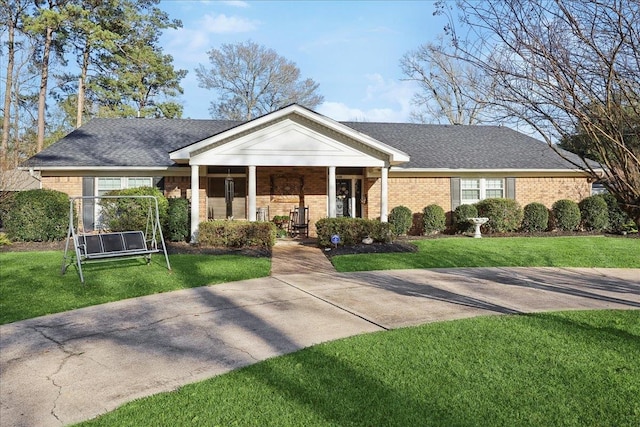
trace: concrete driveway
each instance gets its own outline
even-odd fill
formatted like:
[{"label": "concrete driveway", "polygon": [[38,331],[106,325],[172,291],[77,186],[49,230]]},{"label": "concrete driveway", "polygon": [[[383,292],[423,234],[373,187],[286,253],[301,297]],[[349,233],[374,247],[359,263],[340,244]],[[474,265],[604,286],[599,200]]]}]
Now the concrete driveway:
[{"label": "concrete driveway", "polygon": [[107,304],[0,326],[0,426],[60,426],[92,418],[133,399],[168,390],[263,360],[322,342],[359,334],[437,321],[484,315],[521,313],[551,310],[608,308],[640,309],[640,270],[617,269],[495,268],[467,268],[442,270],[408,270],[341,274],[334,273],[277,274],[270,277],[155,295]]}]

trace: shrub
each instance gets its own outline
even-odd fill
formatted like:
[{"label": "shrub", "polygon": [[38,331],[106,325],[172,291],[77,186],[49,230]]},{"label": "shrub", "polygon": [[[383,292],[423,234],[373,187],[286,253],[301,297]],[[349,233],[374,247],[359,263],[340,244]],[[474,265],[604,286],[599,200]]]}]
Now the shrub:
[{"label": "shrub", "polygon": [[[146,230],[149,212],[150,208],[153,215],[155,208],[152,200],[144,199],[123,198],[121,199],[104,199],[100,200],[102,223],[109,229],[113,231]],[[133,196],[148,195],[156,197],[158,204],[159,217],[161,226],[164,234],[167,234],[168,212],[168,201],[161,191],[154,187],[139,187],[128,189],[111,191],[105,194],[108,196]]]},{"label": "shrub", "polygon": [[548,227],[549,215],[549,211],[546,206],[540,203],[534,202],[525,206],[523,213],[522,230],[526,232],[537,232],[546,230]]},{"label": "shrub", "polygon": [[552,215],[554,227],[564,231],[571,231],[575,230],[579,227],[581,219],[580,209],[577,203],[572,200],[566,199],[562,199],[555,202],[552,206]]},{"label": "shrub", "polygon": [[523,211],[519,204],[514,199],[500,198],[489,198],[481,201],[476,204],[479,217],[486,217],[490,220],[483,226],[487,233],[501,233],[515,231],[521,228],[523,217]]},{"label": "shrub", "polygon": [[49,241],[62,240],[67,236],[69,221],[69,199],[67,194],[58,191],[39,189],[16,193],[11,206],[5,217],[4,225],[8,236],[11,240],[32,241]]},{"label": "shrub", "polygon": [[246,247],[257,247],[270,248],[274,246],[276,238],[276,225],[270,222],[256,222],[238,221],[217,220],[199,223],[198,243],[203,246],[241,248]]},{"label": "shrub", "polygon": [[605,194],[601,195],[608,207],[609,223],[608,231],[615,233],[620,233],[627,230],[627,225],[630,220],[628,215],[623,211],[619,207],[617,199],[610,192]]},{"label": "shrub", "polygon": [[397,236],[402,235],[406,235],[411,227],[413,220],[412,213],[410,209],[404,206],[397,206],[392,209],[389,215],[388,219],[391,229],[392,233]]},{"label": "shrub", "polygon": [[322,218],[315,223],[316,227],[318,246],[325,247],[333,246],[331,239],[331,235],[339,235],[341,240],[339,245],[349,246],[361,243],[365,237],[370,237],[376,242],[391,242],[390,223],[383,223],[377,220],[373,220],[360,218]]},{"label": "shrub", "polygon": [[463,204],[458,206],[454,211],[453,216],[453,222],[454,228],[457,232],[461,233],[473,231],[474,227],[468,220],[468,218],[473,218],[478,217],[478,212],[475,206],[467,204]]},{"label": "shrub", "polygon": [[424,208],[422,213],[423,225],[423,229],[425,234],[429,234],[438,233],[444,231],[446,227],[446,216],[443,208],[436,204],[431,204]]},{"label": "shrub", "polygon": [[0,233],[0,246],[6,246],[11,245],[11,242],[6,233]]},{"label": "shrub", "polygon": [[594,231],[601,231],[609,227],[609,222],[608,205],[602,196],[598,195],[594,195],[585,198],[579,202],[582,224],[584,229]]},{"label": "shrub", "polygon": [[190,236],[189,207],[189,203],[187,199],[181,198],[169,198],[168,203],[167,238],[171,241],[184,241]]}]

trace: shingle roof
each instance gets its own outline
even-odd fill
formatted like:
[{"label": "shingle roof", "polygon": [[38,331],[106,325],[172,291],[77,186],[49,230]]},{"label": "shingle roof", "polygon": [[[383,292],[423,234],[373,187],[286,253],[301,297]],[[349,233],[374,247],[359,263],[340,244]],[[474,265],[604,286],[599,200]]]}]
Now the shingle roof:
[{"label": "shingle roof", "polygon": [[242,123],[233,121],[177,119],[108,119],[96,118],[72,132],[57,142],[29,159],[23,166],[30,167],[103,167],[109,166],[138,167],[159,167],[170,166],[175,163],[169,158],[169,152],[184,147]]},{"label": "shingle roof", "polygon": [[[545,143],[509,128],[498,126],[425,125],[421,124],[349,122],[344,124],[405,152],[410,155],[410,161],[398,167],[403,168],[444,169],[573,169],[576,168],[564,160]],[[563,152],[579,164],[582,163],[578,157],[568,152]]]},{"label": "shingle roof", "polygon": [[[401,168],[444,169],[576,169],[573,165],[565,161],[544,143],[528,136],[505,127],[495,126],[466,126],[393,123],[343,122],[343,124],[410,155],[410,162],[400,165]],[[178,119],[101,119],[97,118],[77,129],[56,143],[26,161],[22,166],[39,168],[56,167],[165,167],[174,165],[168,153],[237,126],[243,122],[233,121]],[[576,162],[581,161],[574,155]]]}]

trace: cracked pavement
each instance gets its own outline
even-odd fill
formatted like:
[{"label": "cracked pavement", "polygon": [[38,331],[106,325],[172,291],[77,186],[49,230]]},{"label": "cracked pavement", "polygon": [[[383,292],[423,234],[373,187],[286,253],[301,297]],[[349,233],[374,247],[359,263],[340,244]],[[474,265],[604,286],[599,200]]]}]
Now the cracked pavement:
[{"label": "cracked pavement", "polygon": [[319,343],[358,334],[426,323],[474,316],[555,310],[605,308],[640,309],[640,270],[623,269],[492,268],[488,269],[402,270],[340,274],[327,272],[282,275],[160,294],[81,309],[0,326],[0,426],[61,426],[92,418],[137,398],[169,390],[269,358]]}]

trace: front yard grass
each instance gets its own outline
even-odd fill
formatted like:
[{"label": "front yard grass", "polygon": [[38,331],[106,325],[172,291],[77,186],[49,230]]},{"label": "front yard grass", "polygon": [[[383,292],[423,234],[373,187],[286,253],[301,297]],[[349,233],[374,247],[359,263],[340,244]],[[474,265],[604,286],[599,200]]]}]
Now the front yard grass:
[{"label": "front yard grass", "polygon": [[484,317],[439,323],[364,335],[311,347],[295,353],[265,361],[206,381],[185,386],[174,392],[161,394],[131,402],[82,426],[157,426],[161,425],[226,426],[512,426],[640,426],[640,324],[640,310],[618,311],[613,310]]},{"label": "front yard grass", "polygon": [[104,263],[84,264],[83,269],[86,285],[81,285],[76,267],[71,265],[64,276],[60,274],[62,252],[0,252],[0,324],[6,323],[98,304],[146,295],[213,284],[269,276],[271,259],[234,255],[190,255],[182,254],[170,255],[171,271],[167,271],[163,255],[153,255],[151,264],[146,265],[144,260],[138,259]]},{"label": "front yard grass", "polygon": [[412,242],[418,246],[418,251],[414,253],[381,253],[334,256],[332,262],[339,272],[403,269],[430,268],[483,267],[589,267],[612,268],[640,268],[640,238],[618,238],[593,236],[588,237],[508,237],[475,239],[471,238],[446,238],[417,240]]}]

